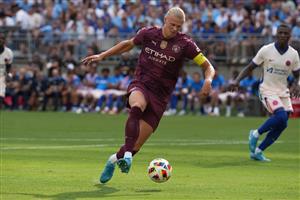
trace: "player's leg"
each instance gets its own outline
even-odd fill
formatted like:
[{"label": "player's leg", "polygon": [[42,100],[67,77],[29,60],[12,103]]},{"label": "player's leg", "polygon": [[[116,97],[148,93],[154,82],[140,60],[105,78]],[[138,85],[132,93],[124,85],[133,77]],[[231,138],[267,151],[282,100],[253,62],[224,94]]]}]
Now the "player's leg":
[{"label": "player's leg", "polygon": [[[275,115],[272,115],[257,129],[253,130],[250,130],[249,135],[249,144],[250,156],[252,156],[255,152],[255,151],[259,137],[259,136],[268,131],[271,130],[272,126],[274,126],[276,122],[275,117]],[[273,113],[272,106],[272,101],[274,101],[276,97],[264,96],[261,94],[259,95],[260,99],[263,105],[267,110],[268,112]]]},{"label": "player's leg", "polygon": [[143,145],[151,135],[154,131],[152,127],[146,122],[144,120],[140,120],[140,131],[138,139],[136,141],[133,151],[133,155],[137,153]]},{"label": "player's leg", "polygon": [[0,111],[3,107],[4,109],[4,97],[2,96],[0,96]]},{"label": "player's leg", "polygon": [[3,97],[0,93],[0,111],[3,107],[4,109],[4,94]]},{"label": "player's leg", "polygon": [[[136,90],[131,93],[129,97],[129,101],[130,109],[128,118],[126,123],[125,130],[125,143],[124,147],[121,148],[117,154],[118,162],[118,164],[120,168],[123,173],[128,173],[131,166],[133,150],[136,142],[139,136],[140,128],[140,121],[142,117],[144,110],[146,109],[147,103],[146,99],[142,91]],[[123,153],[124,149],[125,151],[124,156]]]},{"label": "player's leg", "polygon": [[[115,168],[115,166],[116,162],[121,169],[126,168],[126,166],[127,164],[123,158],[123,156],[120,156],[120,155],[124,155],[125,151],[125,145],[123,145],[120,149],[118,153],[120,157],[122,158],[118,161],[117,154],[117,153],[110,156],[107,162],[104,170],[100,178],[100,182],[102,183],[106,183],[107,182],[112,178]],[[132,156],[133,156],[139,151],[142,146],[147,140],[153,132],[153,128],[147,123],[143,120],[140,120],[140,130],[139,134],[138,139],[137,139],[132,152]]]},{"label": "player's leg", "polygon": [[210,113],[209,114],[213,116],[218,116],[220,115],[219,102],[219,91],[215,90],[213,92],[212,90],[211,101],[211,106],[212,108]]},{"label": "player's leg", "polygon": [[231,116],[232,104],[233,99],[232,101],[233,97],[229,95],[228,95],[226,99],[226,112],[225,116],[228,117],[229,117]]},{"label": "player's leg", "polygon": [[276,116],[278,117],[278,124],[271,129],[268,133],[266,137],[259,146],[259,147],[256,148],[255,151],[254,155],[252,157],[253,159],[265,161],[269,161],[269,159],[265,158],[262,153],[262,152],[274,143],[279,137],[283,131],[287,126],[288,116],[287,112],[283,110],[282,112],[277,112]]},{"label": "player's leg", "polygon": [[[153,128],[147,123],[143,120],[140,120],[140,130],[139,135],[137,139],[132,152],[132,156],[133,156],[139,151],[142,146],[147,140],[153,132]],[[119,154],[124,154],[124,158],[122,158],[118,159],[117,164],[123,173],[128,173],[131,166],[132,159],[129,163],[128,161],[125,154],[125,146],[126,145],[122,146],[119,152],[117,153],[116,157],[118,158],[119,156]]]},{"label": "player's leg", "polygon": [[[251,153],[251,158],[257,160],[266,161],[270,161],[264,157],[262,153],[264,150],[275,142],[282,132],[287,126],[288,116],[287,110],[291,109],[291,104],[290,106],[288,102],[286,103],[282,102],[281,98],[275,97],[268,97],[270,98],[265,97],[264,99],[266,108],[272,113],[273,113],[268,120],[265,121],[259,129],[255,130],[251,130],[249,136],[249,146]],[[266,137],[260,145],[260,146],[256,148],[257,143],[259,136],[266,132],[268,132],[267,136]]]},{"label": "player's leg", "polygon": [[4,76],[0,74],[0,108],[1,110],[3,106],[4,108],[4,104],[5,90],[5,80]]},{"label": "player's leg", "polygon": [[102,173],[100,179],[100,183],[104,183],[108,181],[112,178],[117,160],[119,166],[124,173],[128,173],[131,166],[132,160],[132,156],[135,152],[134,151],[134,147],[137,140],[139,136],[140,128],[140,120],[145,109],[147,105],[147,102],[143,93],[138,90],[132,91],[129,97],[128,102],[131,108],[129,114],[126,124],[125,131],[125,143],[116,154],[111,155],[107,162],[103,172]]},{"label": "player's leg", "polygon": [[188,100],[188,94],[186,93],[184,93],[180,96],[182,96],[182,110],[186,113],[187,112]]}]

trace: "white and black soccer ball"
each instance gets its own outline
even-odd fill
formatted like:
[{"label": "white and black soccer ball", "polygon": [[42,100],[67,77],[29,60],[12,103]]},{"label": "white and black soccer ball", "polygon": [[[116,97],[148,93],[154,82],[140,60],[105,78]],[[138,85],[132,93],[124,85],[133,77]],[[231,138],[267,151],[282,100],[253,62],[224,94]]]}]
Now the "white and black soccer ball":
[{"label": "white and black soccer ball", "polygon": [[151,180],[158,183],[162,183],[167,181],[171,176],[172,171],[172,167],[167,160],[166,160],[162,158],[158,158],[151,161],[148,167],[148,175]]}]

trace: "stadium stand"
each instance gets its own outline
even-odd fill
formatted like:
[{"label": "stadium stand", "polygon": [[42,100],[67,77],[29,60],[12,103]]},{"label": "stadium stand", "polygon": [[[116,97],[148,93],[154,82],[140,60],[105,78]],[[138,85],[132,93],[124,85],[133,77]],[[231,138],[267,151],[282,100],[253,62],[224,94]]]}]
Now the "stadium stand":
[{"label": "stadium stand", "polygon": [[[292,28],[292,37],[291,44],[295,49],[300,50],[300,3],[296,1],[246,0],[226,0],[222,1],[206,0],[68,0],[54,0],[50,1],[34,0],[1,0],[0,5],[0,22],[1,32],[5,32],[7,44],[14,52],[14,63],[11,71],[12,77],[8,80],[6,98],[6,109],[44,110],[51,109],[58,110],[80,112],[80,110],[95,111],[97,98],[86,93],[84,99],[79,91],[86,87],[97,87],[96,78],[86,81],[91,70],[91,67],[81,65],[80,61],[83,57],[104,51],[112,46],[122,39],[131,37],[143,26],[162,26],[164,13],[172,6],[180,6],[187,14],[187,19],[183,27],[182,32],[189,34],[194,38],[207,57],[214,62],[214,66],[218,66],[219,72],[225,77],[227,85],[232,71],[240,69],[248,63],[255,53],[262,45],[272,41],[278,25],[282,22],[290,24]],[[112,72],[116,65],[122,70],[119,76],[112,81],[113,73],[108,81],[108,89],[117,89],[116,86],[129,84],[124,79],[130,82],[132,69],[135,65],[138,49],[135,49],[128,54],[111,58],[98,65],[97,75],[101,78],[100,70],[108,67]],[[260,115],[264,112],[256,106],[252,107],[257,101],[255,94],[257,83],[255,81],[251,87],[253,91],[249,96],[248,104],[244,107],[246,115]],[[120,99],[122,95],[114,95],[113,99],[106,98],[103,108],[109,104],[110,109],[118,107],[118,112],[123,111],[124,105]],[[195,70],[192,63],[187,63],[186,70],[190,76]],[[80,108],[84,104],[82,99],[92,105],[90,109]]]}]

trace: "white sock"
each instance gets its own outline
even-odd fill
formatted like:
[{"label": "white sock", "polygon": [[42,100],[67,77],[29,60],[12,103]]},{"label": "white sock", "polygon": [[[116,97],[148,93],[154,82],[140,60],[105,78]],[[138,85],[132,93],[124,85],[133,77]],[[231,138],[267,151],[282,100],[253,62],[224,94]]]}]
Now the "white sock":
[{"label": "white sock", "polygon": [[132,153],[128,151],[126,151],[124,155],[124,158],[131,158],[132,157]]},{"label": "white sock", "polygon": [[255,154],[261,153],[263,151],[261,149],[257,147],[255,150]]},{"label": "white sock", "polygon": [[226,116],[230,116],[231,114],[231,106],[226,106]]},{"label": "white sock", "polygon": [[253,136],[257,138],[259,137],[259,134],[257,129],[253,131]]},{"label": "white sock", "polygon": [[116,163],[118,159],[117,158],[116,154],[114,154],[109,157],[109,161],[112,163]]}]

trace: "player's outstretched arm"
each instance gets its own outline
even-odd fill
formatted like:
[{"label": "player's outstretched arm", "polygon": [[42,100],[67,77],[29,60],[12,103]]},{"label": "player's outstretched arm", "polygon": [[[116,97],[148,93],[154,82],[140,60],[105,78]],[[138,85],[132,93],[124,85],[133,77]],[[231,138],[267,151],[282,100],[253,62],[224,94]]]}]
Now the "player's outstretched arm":
[{"label": "player's outstretched arm", "polygon": [[243,79],[251,72],[257,67],[259,66],[257,65],[253,62],[250,62],[239,74],[237,77],[230,86],[229,86],[231,90],[237,90],[238,86],[239,86],[239,82]]},{"label": "player's outstretched arm", "polygon": [[101,61],[106,58],[113,55],[121,54],[130,50],[134,47],[134,44],[133,39],[128,39],[130,40],[126,40],[122,41],[109,49],[108,50],[103,52],[99,54],[94,54],[96,55],[89,56],[81,60],[82,63],[88,65],[92,62]]},{"label": "player's outstretched arm", "polygon": [[300,70],[296,70],[298,71],[293,71],[294,81],[292,86],[291,87],[291,96],[293,97],[300,98],[300,89],[299,80],[300,74]]},{"label": "player's outstretched arm", "polygon": [[212,88],[211,85],[213,78],[215,74],[215,70],[214,68],[208,60],[207,60],[202,64],[201,65],[202,69],[203,67],[205,77],[203,86],[200,92],[200,95],[203,96],[208,96]]},{"label": "player's outstretched arm", "polygon": [[200,96],[208,96],[211,90],[211,83],[215,74],[215,72],[214,68],[207,58],[201,53],[197,55],[193,60],[199,65],[203,68],[205,77],[203,78],[205,78],[203,86],[200,92]]}]

